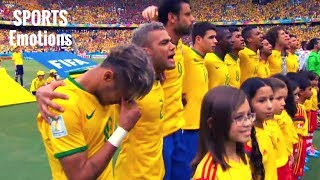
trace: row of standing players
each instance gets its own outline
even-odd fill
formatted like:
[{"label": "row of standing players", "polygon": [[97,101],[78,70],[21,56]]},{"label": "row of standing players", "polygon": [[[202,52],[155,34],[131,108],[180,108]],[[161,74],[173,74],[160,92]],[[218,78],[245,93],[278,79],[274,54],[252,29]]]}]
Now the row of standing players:
[{"label": "row of standing players", "polygon": [[[260,76],[265,78],[278,73],[286,73],[293,67],[298,69],[298,62],[291,63],[289,59],[296,44],[292,42],[295,37],[289,38],[283,28],[274,28],[268,31],[264,40],[261,32],[255,27],[245,28],[241,33],[234,28],[216,28],[208,23],[196,23],[192,29],[193,48],[189,48],[182,43],[181,37],[191,30],[193,19],[188,1],[165,1],[157,8],[159,21],[163,23],[171,41],[177,45],[174,49],[166,43],[162,42],[168,48],[163,55],[169,55],[168,51],[175,51],[174,60],[175,68],[164,72],[165,81],[161,84],[155,83],[151,91],[142,100],[137,102],[142,112],[141,118],[123,141],[115,166],[112,174],[111,162],[99,178],[106,179],[189,179],[193,174],[190,164],[194,158],[194,179],[224,179],[252,179],[277,179],[287,178],[288,171],[295,172],[291,178],[302,176],[300,165],[304,162],[302,157],[304,149],[302,147],[306,136],[305,129],[309,122],[302,105],[297,106],[297,114],[282,107],[279,115],[285,117],[277,119],[286,120],[283,127],[279,131],[280,126],[279,122],[267,119],[276,119],[273,102],[287,100],[294,90],[289,83],[285,84],[273,79],[265,80],[257,78],[249,78]],[[50,140],[50,147],[45,143],[53,175],[57,173],[63,175],[56,177],[66,177],[66,168],[63,164],[63,158],[80,152],[89,151],[88,157],[93,157],[98,150],[90,150],[89,142],[80,143],[70,147],[70,142],[80,137],[78,133],[70,134],[76,129],[70,129],[67,134],[63,134],[58,138],[50,137],[47,132],[52,127],[44,125],[43,119],[39,116],[38,123],[44,142]],[[302,79],[295,84],[301,89],[298,93],[300,105],[307,98],[303,91],[311,88],[309,81],[304,81],[303,76],[295,74],[293,80]],[[90,104],[92,114],[87,117],[98,114],[97,104],[91,103],[81,107],[86,110]],[[110,125],[104,133],[109,139],[112,134],[115,125]],[[291,42],[287,58],[282,58],[283,51]],[[67,125],[62,124],[66,129],[69,125],[66,121],[71,118],[63,114],[60,116]],[[274,98],[282,89],[287,89],[288,93],[283,93],[280,99]],[[76,95],[61,91],[71,96],[79,96],[82,92],[77,91]],[[246,97],[237,89],[241,84]],[[107,125],[114,124],[115,115],[113,120],[107,121]],[[295,143],[290,140],[298,136],[299,140]],[[73,80],[69,79],[67,85],[71,83],[78,84]],[[160,110],[160,118],[154,115],[157,111]],[[40,93],[38,99],[47,98]],[[299,167],[294,171],[290,171],[290,167]],[[289,165],[290,160],[294,160],[294,166]],[[68,106],[61,101],[55,101],[59,104]],[[285,148],[280,147],[280,143],[285,143]],[[296,121],[292,121],[295,117],[301,117]],[[234,113],[240,116],[231,118]],[[235,88],[221,86],[232,85]],[[273,155],[280,156],[272,160]],[[276,131],[271,136],[269,131]],[[245,149],[249,156],[243,154]],[[292,133],[296,129],[297,136]],[[138,28],[137,33],[144,28]],[[233,85],[233,80],[239,85]],[[252,162],[250,167],[247,161]],[[287,132],[288,137],[283,138]],[[297,153],[299,158],[294,158]],[[309,82],[306,86],[303,82]],[[149,31],[150,35],[155,32]],[[248,105],[243,108],[243,104]]]}]

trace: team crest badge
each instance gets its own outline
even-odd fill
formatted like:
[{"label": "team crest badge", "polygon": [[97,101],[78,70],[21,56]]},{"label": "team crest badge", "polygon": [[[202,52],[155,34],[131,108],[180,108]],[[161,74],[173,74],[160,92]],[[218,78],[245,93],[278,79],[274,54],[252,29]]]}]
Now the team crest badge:
[{"label": "team crest badge", "polygon": [[62,115],[59,115],[57,119],[54,119],[50,118],[51,122],[51,127],[52,137],[54,138],[58,138],[66,136],[68,134],[67,131]]}]

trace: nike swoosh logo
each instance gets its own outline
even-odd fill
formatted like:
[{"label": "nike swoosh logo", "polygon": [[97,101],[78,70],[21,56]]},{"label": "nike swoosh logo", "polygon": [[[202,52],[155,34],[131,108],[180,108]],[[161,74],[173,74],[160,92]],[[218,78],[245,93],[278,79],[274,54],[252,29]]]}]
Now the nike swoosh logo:
[{"label": "nike swoosh logo", "polygon": [[219,69],[221,67],[216,67],[214,68]]},{"label": "nike swoosh logo", "polygon": [[201,60],[193,59],[195,63],[196,62],[204,62]]},{"label": "nike swoosh logo", "polygon": [[95,112],[95,109],[90,115],[86,114],[86,118],[89,120],[91,119]]}]

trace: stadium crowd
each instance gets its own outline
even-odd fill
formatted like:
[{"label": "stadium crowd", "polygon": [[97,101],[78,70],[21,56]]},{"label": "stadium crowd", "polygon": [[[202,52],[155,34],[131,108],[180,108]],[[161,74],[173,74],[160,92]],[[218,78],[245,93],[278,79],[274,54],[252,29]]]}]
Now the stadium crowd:
[{"label": "stadium crowd", "polygon": [[[12,13],[16,9],[40,10],[38,9],[66,9],[68,12],[67,18],[69,23],[99,24],[114,23],[143,23],[144,21],[141,15],[141,11],[149,5],[157,4],[157,0],[135,0],[131,1],[123,0],[119,1],[103,0],[96,1],[92,0],[87,1],[55,0],[46,1],[28,0],[15,1],[11,0],[5,0],[2,9],[2,19],[7,20],[14,20]],[[270,20],[292,18],[319,18],[320,16],[318,9],[320,8],[320,1],[314,0],[308,0],[292,4],[290,0],[276,1],[262,5],[255,4],[250,1],[238,0],[231,0],[227,1],[223,0],[214,1],[198,0],[190,2],[193,8],[195,18],[200,21],[229,21],[238,20],[243,21],[248,20],[252,21],[263,20]],[[116,44],[127,41],[131,36],[132,30],[73,30],[72,34],[79,49],[85,49],[86,52],[107,52]],[[305,41],[317,36],[320,30],[319,26],[312,26],[305,24],[286,25],[285,27],[289,32],[298,36],[298,41]],[[8,43],[8,31],[2,29],[0,32],[0,52],[9,52]],[[40,51],[38,47],[26,47],[25,51]],[[265,25],[260,27],[263,32],[266,32],[271,26]],[[186,40],[186,44],[190,44],[190,40]],[[54,48],[48,48],[47,49],[53,50]]]},{"label": "stadium crowd", "polygon": [[[46,1],[26,0],[17,1],[11,0],[7,0],[3,2],[4,4],[11,4],[7,13],[3,17],[4,20],[13,20],[12,12],[17,9],[27,9],[31,10],[35,9],[39,10],[44,9],[65,9],[69,12],[68,21],[71,23],[93,24],[122,23],[135,23],[139,24],[144,22],[144,21],[140,14],[146,6],[157,4],[157,0],[131,0],[133,1],[123,0],[116,1],[110,0],[93,0],[85,1],[57,0]],[[316,0],[310,0],[302,1],[299,3],[291,3],[291,0],[273,1],[264,5],[255,4],[250,1],[242,0],[192,0],[191,4],[194,8],[194,16],[200,21],[232,21],[236,20],[243,21],[271,20],[293,18],[320,18],[319,8],[320,6],[320,2]]]},{"label": "stadium crowd", "polygon": [[[288,6],[291,1],[276,1],[272,7],[269,3],[263,7],[273,9],[268,11],[251,4],[244,6],[244,1],[228,1],[227,5],[221,6],[223,1],[198,1],[206,7],[218,7],[213,13],[222,15],[217,17],[210,16],[194,18],[190,6],[200,6],[186,1],[164,1],[158,8],[148,7],[142,16],[146,19],[153,14],[159,22],[148,23],[141,26],[135,31],[125,30],[69,30],[78,48],[90,51],[107,51],[114,46],[100,65],[87,70],[76,78],[71,75],[62,82],[53,80],[49,85],[45,85],[44,72],[38,71],[33,83],[38,84],[29,90],[37,96],[40,112],[37,118],[37,123],[47,154],[53,179],[152,179],[212,180],[216,179],[291,180],[301,180],[310,169],[309,158],[320,158],[320,153],[313,141],[314,134],[318,128],[320,56],[319,26],[309,25],[271,26],[215,27],[209,21],[229,15],[231,20],[252,10],[252,17],[244,15],[242,20],[253,18],[273,19],[293,17],[298,18],[292,13],[296,5]],[[69,0],[40,6],[60,7],[67,3],[71,10],[76,9],[85,16],[90,16],[87,22],[92,23],[99,22],[100,16],[83,7],[85,5],[96,6],[94,1],[75,3]],[[111,4],[115,9],[109,11],[119,16],[110,16],[110,21],[121,21],[123,10],[125,13],[127,4],[135,5],[138,1],[119,1]],[[15,46],[12,58],[15,64],[16,78],[23,76],[23,59],[20,47]],[[307,13],[301,12],[301,16],[318,17],[309,4],[314,1],[308,1],[298,6],[311,8]],[[210,9],[196,10],[195,16],[207,13]],[[142,6],[136,6],[132,12],[138,15]],[[75,23],[79,20],[75,14],[71,14]],[[278,11],[274,6],[284,7],[284,11]],[[104,8],[97,8],[97,12],[107,12]],[[2,41],[8,40],[5,34],[1,34]],[[120,150],[117,156],[113,156],[120,145]],[[133,21],[140,21],[131,14]],[[117,45],[127,41],[128,45]],[[306,40],[300,47],[299,41]],[[208,21],[194,22],[199,19]],[[23,31],[29,34],[34,31]]]}]

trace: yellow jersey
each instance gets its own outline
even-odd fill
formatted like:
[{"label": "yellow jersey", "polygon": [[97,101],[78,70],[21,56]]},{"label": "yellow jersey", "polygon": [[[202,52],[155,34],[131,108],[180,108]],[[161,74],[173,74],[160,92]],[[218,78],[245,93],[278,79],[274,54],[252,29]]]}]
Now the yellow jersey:
[{"label": "yellow jersey", "polygon": [[207,53],[205,57],[205,65],[207,69],[208,73],[208,80],[209,78],[208,84],[208,88],[209,90],[218,86],[228,86],[230,81],[230,75],[227,67],[224,61],[224,59],[223,57],[219,57],[214,53]]},{"label": "yellow jersey", "polygon": [[[115,112],[113,106],[102,106],[95,96],[85,91],[83,87],[73,79],[70,78],[65,80],[65,86],[59,87],[54,91],[68,95],[69,99],[68,100],[60,99],[54,99],[53,101],[64,108],[64,112],[58,115],[58,120],[53,120],[50,126],[39,114],[37,118],[37,122],[47,154],[52,174],[52,179],[60,180],[67,179],[62,166],[60,163],[59,159],[68,156],[81,152],[87,152],[87,158],[91,157],[101,149],[113,132],[115,127],[114,118]],[[112,163],[109,163],[98,179],[112,179]]]},{"label": "yellow jersey", "polygon": [[230,167],[224,171],[221,166],[220,164],[215,164],[213,161],[213,157],[209,154],[211,153],[207,153],[198,165],[196,169],[195,173],[192,179],[195,180],[228,180],[237,179],[250,180],[252,179],[252,175],[250,167],[249,160],[246,155],[247,161],[247,163],[243,162],[239,157],[239,162],[232,160],[227,160],[226,158],[226,161]]},{"label": "yellow jersey", "polygon": [[288,72],[298,72],[299,67],[298,56],[295,54],[293,54],[289,52],[286,58],[287,73]]},{"label": "yellow jersey", "polygon": [[269,66],[271,75],[275,75],[276,74],[281,73],[282,69],[282,61],[281,52],[277,50],[272,50],[272,54],[268,57]]},{"label": "yellow jersey", "polygon": [[305,110],[308,111],[317,111],[318,109],[318,93],[316,89],[314,88],[312,88],[312,93],[313,93],[310,99],[305,101],[304,106],[305,106]]},{"label": "yellow jersey", "polygon": [[13,52],[12,55],[12,59],[15,65],[23,65],[23,56],[21,52]]},{"label": "yellow jersey", "polygon": [[[276,159],[275,148],[272,143],[272,138],[270,132],[265,128],[255,127],[256,134],[256,138],[259,145],[259,148],[262,155],[262,159],[265,171],[265,180],[274,180],[278,178],[277,175],[277,168],[275,165]],[[250,147],[252,147],[251,141],[250,141],[246,144]]]},{"label": "yellow jersey", "polygon": [[[204,57],[199,54],[196,50],[190,48],[189,52],[184,57],[185,73],[187,74],[183,80],[183,92],[185,95],[187,102],[184,111],[184,118],[186,122],[183,129],[199,129],[200,123],[200,112],[202,100],[204,96],[208,90],[208,73],[206,68],[204,64]],[[198,86],[200,88],[194,88]]]},{"label": "yellow jersey", "polygon": [[304,105],[300,104],[298,104],[297,107],[297,112],[293,120],[294,120],[294,125],[296,129],[297,134],[300,136],[306,137],[308,134],[308,124],[309,122]]},{"label": "yellow jersey", "polygon": [[271,75],[268,61],[260,60],[259,63],[258,71],[257,73],[258,77],[263,78],[269,78]]},{"label": "yellow jersey", "polygon": [[246,47],[243,50],[239,51],[240,66],[241,72],[241,78],[240,80],[241,84],[246,80],[253,77],[257,77],[258,73],[257,75],[259,64],[259,57],[257,53]]},{"label": "yellow jersey", "polygon": [[287,149],[287,145],[286,145],[284,137],[279,125],[276,119],[272,119],[265,121],[264,125],[267,131],[271,134],[271,138],[273,145],[275,149],[276,157],[276,161],[275,161],[277,169],[285,165],[288,161],[288,157],[289,155]]},{"label": "yellow jersey", "polygon": [[164,98],[164,93],[160,83],[158,81],[154,83],[151,91],[141,100],[137,101],[137,105],[141,111],[141,118],[137,122],[133,129],[127,135],[122,142],[120,152],[118,156],[114,170],[114,179],[118,180],[131,179],[163,179],[164,175],[164,165],[162,153],[163,145],[163,124],[162,119],[164,116],[163,112]]},{"label": "yellow jersey", "polygon": [[232,54],[228,53],[225,57],[225,59],[224,60],[226,65],[227,65],[230,76],[230,81],[229,85],[231,86],[239,89],[240,87],[240,81],[241,75],[240,62],[239,58],[233,56]]},{"label": "yellow jersey", "polygon": [[184,74],[184,55],[185,51],[189,48],[183,44],[181,38],[176,46],[174,58],[176,67],[172,70],[165,71],[165,80],[162,86],[164,91],[165,96],[164,113],[166,115],[163,119],[164,124],[163,128],[164,136],[167,136],[175,132],[183,127],[185,123],[183,112],[182,95],[182,86]]},{"label": "yellow jersey", "polygon": [[281,114],[279,115],[275,115],[274,117],[277,121],[280,128],[283,134],[287,148],[286,148],[289,155],[292,155],[293,153],[293,145],[298,143],[299,142],[299,138],[294,125],[293,122],[292,118],[289,115],[286,110],[283,110]]},{"label": "yellow jersey", "polygon": [[30,86],[30,92],[34,92],[41,87],[45,85],[46,81],[45,79],[40,80],[37,76],[36,78],[32,80],[32,82]]}]

